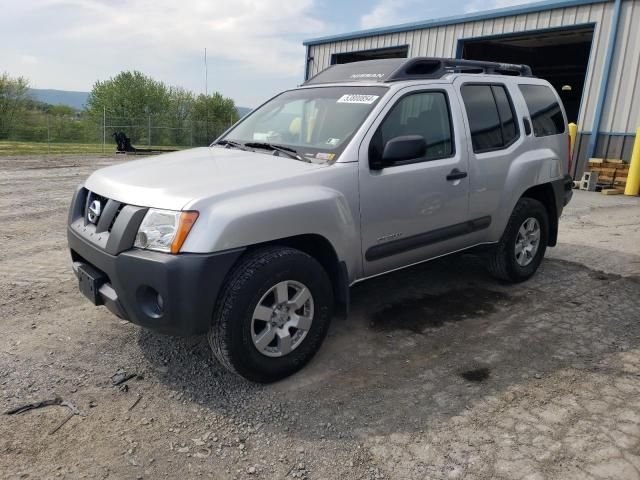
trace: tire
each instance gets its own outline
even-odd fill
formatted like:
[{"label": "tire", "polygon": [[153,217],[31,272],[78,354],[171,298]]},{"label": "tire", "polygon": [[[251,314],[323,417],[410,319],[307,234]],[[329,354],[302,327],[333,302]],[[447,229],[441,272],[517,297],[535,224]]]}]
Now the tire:
[{"label": "tire", "polygon": [[[333,313],[333,298],[331,282],[324,268],[311,256],[292,247],[264,247],[247,254],[231,272],[218,300],[208,338],[215,357],[229,370],[249,380],[261,383],[273,382],[288,376],[301,369],[319,349],[327,333]],[[294,301],[302,304],[297,310]],[[288,303],[280,300],[284,298],[290,299]]]},{"label": "tire", "polygon": [[[549,228],[549,221],[546,209],[542,203],[535,199],[523,197],[519,199],[510,217],[499,243],[490,250],[488,261],[488,270],[497,279],[513,283],[523,282],[531,277],[537,270],[544,256],[548,242]],[[522,247],[521,238],[527,246],[529,241],[520,234],[521,228],[526,228],[537,223],[539,227],[539,236],[534,255],[527,253],[528,248],[518,256],[519,249],[516,245],[517,241]],[[532,233],[530,238],[534,238]],[[528,220],[529,224],[525,225]]]}]

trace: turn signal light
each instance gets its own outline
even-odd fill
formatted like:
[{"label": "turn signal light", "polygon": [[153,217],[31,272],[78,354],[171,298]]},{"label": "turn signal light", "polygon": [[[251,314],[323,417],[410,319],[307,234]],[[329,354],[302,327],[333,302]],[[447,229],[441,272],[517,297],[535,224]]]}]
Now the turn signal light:
[{"label": "turn signal light", "polygon": [[177,230],[173,241],[171,245],[171,254],[177,254],[180,250],[188,235],[190,231],[197,219],[199,215],[197,211],[186,211],[181,213],[179,221]]}]

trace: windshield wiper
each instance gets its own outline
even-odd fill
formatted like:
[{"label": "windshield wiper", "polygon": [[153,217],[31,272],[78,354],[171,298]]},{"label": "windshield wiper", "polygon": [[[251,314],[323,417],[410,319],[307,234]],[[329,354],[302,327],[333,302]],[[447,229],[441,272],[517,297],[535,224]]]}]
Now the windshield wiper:
[{"label": "windshield wiper", "polygon": [[289,147],[278,145],[273,144],[265,142],[248,142],[243,145],[250,148],[268,149],[276,151],[284,154],[292,158],[305,162],[311,163],[311,161],[300,156],[298,152],[294,149]]},{"label": "windshield wiper", "polygon": [[217,142],[213,145],[220,145],[225,146],[228,148],[238,148],[244,150],[245,150],[245,146],[241,143],[230,140],[223,139],[218,142]]}]

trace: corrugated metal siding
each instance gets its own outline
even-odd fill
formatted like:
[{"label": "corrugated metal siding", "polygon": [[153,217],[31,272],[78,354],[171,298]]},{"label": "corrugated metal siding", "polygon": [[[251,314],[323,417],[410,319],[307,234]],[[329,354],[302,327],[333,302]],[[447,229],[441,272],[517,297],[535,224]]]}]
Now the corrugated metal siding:
[{"label": "corrugated metal siding", "polygon": [[640,1],[626,0],[622,4],[619,29],[615,47],[609,86],[604,106],[600,131],[621,133],[622,132],[634,133],[636,128],[640,127],[640,31]]},{"label": "corrugated metal siding", "polygon": [[[314,75],[331,64],[331,55],[335,53],[373,49],[399,45],[409,45],[409,56],[455,57],[459,39],[520,32],[589,23],[596,23],[579,121],[580,131],[591,131],[602,77],[614,6],[613,1],[561,8],[504,17],[375,36],[310,46],[310,55],[314,58],[310,67],[310,75]],[[609,85],[609,92],[603,115],[601,131],[633,132],[640,123],[640,87],[637,82],[640,71],[640,13],[640,0],[623,0],[620,28]]]}]

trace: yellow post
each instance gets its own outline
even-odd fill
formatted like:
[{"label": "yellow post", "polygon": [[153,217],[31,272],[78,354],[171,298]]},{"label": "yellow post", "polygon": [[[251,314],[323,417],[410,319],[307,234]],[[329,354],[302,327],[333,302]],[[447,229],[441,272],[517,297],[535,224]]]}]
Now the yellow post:
[{"label": "yellow post", "polygon": [[640,195],[640,128],[637,128],[633,151],[631,158],[630,166],[624,193],[631,196]]},{"label": "yellow post", "polygon": [[571,153],[573,156],[574,149],[574,145],[576,140],[577,132],[577,124],[573,123],[569,123],[568,126],[569,130],[569,134],[571,141],[570,143],[571,147]]}]

